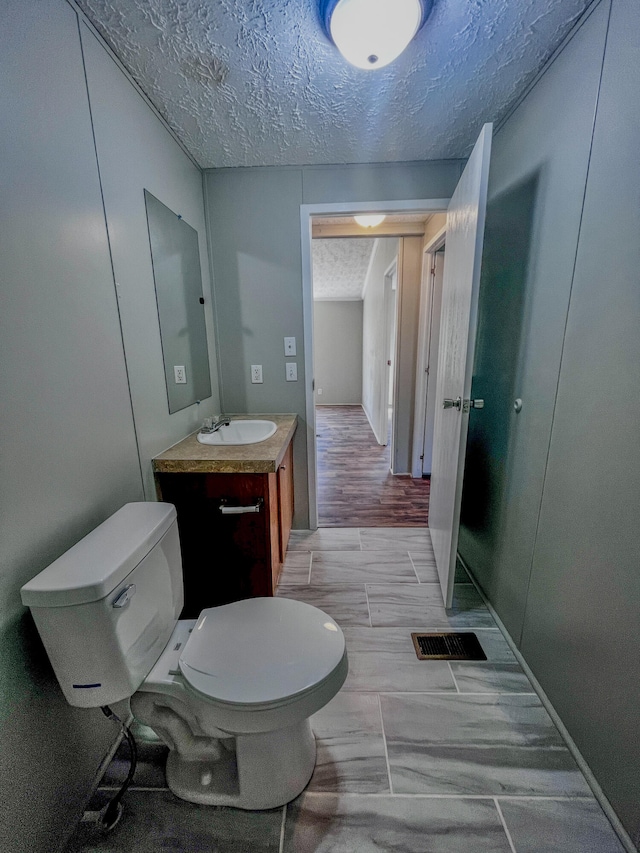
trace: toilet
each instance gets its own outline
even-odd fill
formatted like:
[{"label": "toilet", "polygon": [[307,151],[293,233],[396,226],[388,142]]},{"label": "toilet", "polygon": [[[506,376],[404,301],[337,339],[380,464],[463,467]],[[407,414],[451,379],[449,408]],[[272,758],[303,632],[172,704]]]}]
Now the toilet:
[{"label": "toilet", "polygon": [[[315,767],[316,748],[309,718],[333,698],[346,679],[348,664],[343,632],[330,616],[311,605],[282,598],[255,598],[203,610],[196,620],[179,620],[184,598],[176,509],[167,503],[128,503],[23,587],[22,602],[29,607],[65,697],[72,706],[92,708],[130,699],[132,714],[152,729],[169,747],[166,772],[168,786],[178,797],[191,802],[256,810],[275,808],[295,798],[306,787]],[[220,572],[234,571],[232,566],[220,564]]]}]

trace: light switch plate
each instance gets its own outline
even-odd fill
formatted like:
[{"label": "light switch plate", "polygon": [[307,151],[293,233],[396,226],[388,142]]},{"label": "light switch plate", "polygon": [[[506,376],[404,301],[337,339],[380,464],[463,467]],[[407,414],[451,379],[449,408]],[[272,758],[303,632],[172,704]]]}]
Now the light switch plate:
[{"label": "light switch plate", "polygon": [[251,365],[251,382],[254,384],[259,384],[263,383],[262,365]]},{"label": "light switch plate", "polygon": [[187,384],[186,371],[185,366],[179,365],[174,365],[174,379],[176,384]]},{"label": "light switch plate", "polygon": [[286,381],[297,381],[297,362],[286,362]]},{"label": "light switch plate", "polygon": [[285,356],[296,356],[296,337],[284,337],[284,348]]}]

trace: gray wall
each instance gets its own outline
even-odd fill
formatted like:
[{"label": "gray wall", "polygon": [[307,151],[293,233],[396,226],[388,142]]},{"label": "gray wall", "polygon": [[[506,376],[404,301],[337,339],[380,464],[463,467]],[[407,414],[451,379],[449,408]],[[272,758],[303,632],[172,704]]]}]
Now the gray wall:
[{"label": "gray wall", "polygon": [[362,401],[362,363],[363,301],[315,300],[314,305],[314,367],[316,393],[315,397],[317,405],[359,405]]},{"label": "gray wall", "polygon": [[[635,392],[640,354],[637,326],[640,319],[640,173],[636,154],[640,148],[640,90],[636,84],[640,42],[640,7],[632,0],[612,0],[603,0],[496,136],[491,164],[491,185],[481,293],[481,314],[473,394],[488,401],[485,410],[473,414],[468,446],[460,551],[491,598],[636,844],[640,839],[638,708],[640,704],[640,645],[637,632],[640,604],[640,489],[639,399]],[[524,399],[522,414],[512,413],[513,397]]]},{"label": "gray wall", "polygon": [[[485,399],[485,408],[470,415],[460,551],[470,561],[513,637],[520,639],[539,506],[541,498],[581,213],[607,22],[607,9],[597,8],[493,140],[473,388],[473,396]],[[524,400],[522,413],[515,415],[512,402],[517,396]]]},{"label": "gray wall", "polygon": [[155,500],[155,489],[150,459],[198,428],[204,418],[220,411],[216,368],[211,369],[212,397],[169,415],[143,191],[145,188],[198,232],[204,294],[207,298],[204,308],[211,364],[215,365],[212,303],[209,292],[210,283],[203,199],[202,174],[186,155],[112,59],[84,22],[80,25],[113,264],[117,288],[134,413],[147,499]]},{"label": "gray wall", "polygon": [[[0,328],[2,423],[0,438],[0,554],[1,708],[0,836],[3,853],[50,853],[57,850],[81,811],[97,771],[117,732],[99,711],[71,709],[62,697],[32,622],[19,600],[19,587],[127,501],[143,499],[144,494],[92,128],[76,13],[64,0],[41,0],[36,3],[5,0],[0,7],[2,154],[0,158]],[[129,374],[140,377],[148,369],[143,347],[153,349],[158,317],[142,257],[149,241],[141,229],[140,208],[130,211],[131,193],[142,192],[142,180],[155,180],[156,192],[203,222],[203,204],[197,205],[198,174],[155,118],[144,118],[145,105],[89,36],[85,41],[89,72],[95,86],[93,103],[107,204],[114,216],[110,223],[118,264],[122,258],[134,259],[124,273],[128,289],[120,304],[130,326],[124,331],[129,344],[136,329],[140,346],[127,352]],[[174,438],[157,406],[160,389],[154,384],[142,397],[136,392],[136,413],[148,408],[137,429],[144,455]],[[119,163],[108,159],[117,135],[127,138],[129,147],[118,147]],[[135,160],[141,150],[156,166]],[[156,172],[167,171],[161,182]]]},{"label": "gray wall", "polygon": [[1,834],[3,851],[54,851],[78,813],[102,758],[114,737],[114,728],[99,711],[71,710],[57,687],[31,621],[19,601],[20,586],[126,501],[142,499],[142,488],[86,92],[76,15],[64,1],[28,3],[6,0],[0,14],[0,52],[3,84],[0,88],[3,152],[0,162],[0,270],[2,297],[0,344],[4,368],[1,373],[3,409],[0,466],[2,489],[0,611],[2,638],[2,715]]},{"label": "gray wall", "polygon": [[[460,161],[355,166],[227,169],[206,172],[206,199],[208,207],[221,385],[222,404],[228,412],[297,412],[300,422],[294,444],[296,527],[305,528],[309,524],[306,450],[305,381],[302,355],[298,356],[298,383],[285,382],[283,336],[296,336],[300,355],[303,351],[303,309],[301,255],[300,204],[307,204],[450,197],[461,171]],[[250,364],[264,365],[264,384],[250,384]]]}]

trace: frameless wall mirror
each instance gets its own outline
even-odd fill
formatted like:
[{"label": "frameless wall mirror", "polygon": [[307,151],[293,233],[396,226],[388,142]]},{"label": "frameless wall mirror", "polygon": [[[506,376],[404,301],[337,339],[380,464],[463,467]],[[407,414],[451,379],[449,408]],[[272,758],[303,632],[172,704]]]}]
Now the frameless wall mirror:
[{"label": "frameless wall mirror", "polygon": [[211,395],[211,386],[198,239],[198,233],[176,214],[163,204],[145,189],[144,192],[162,347],[169,411],[173,413]]}]

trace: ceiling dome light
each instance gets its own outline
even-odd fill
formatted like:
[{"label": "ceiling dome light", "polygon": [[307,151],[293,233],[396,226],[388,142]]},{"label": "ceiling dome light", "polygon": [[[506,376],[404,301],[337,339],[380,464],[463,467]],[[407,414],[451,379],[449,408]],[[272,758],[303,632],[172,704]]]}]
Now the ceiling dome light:
[{"label": "ceiling dome light", "polygon": [[425,21],[432,7],[433,0],[320,0],[320,11],[325,30],[347,61],[360,69],[373,70],[384,67],[396,59],[406,48]]},{"label": "ceiling dome light", "polygon": [[358,215],[354,216],[356,223],[361,226],[366,228],[375,227],[380,224],[384,221],[386,217],[385,215],[374,214],[372,215]]}]

